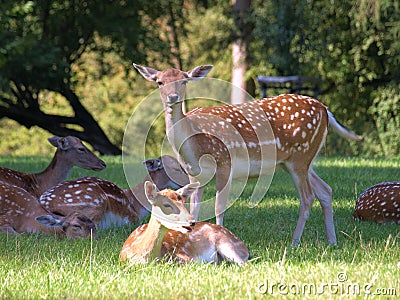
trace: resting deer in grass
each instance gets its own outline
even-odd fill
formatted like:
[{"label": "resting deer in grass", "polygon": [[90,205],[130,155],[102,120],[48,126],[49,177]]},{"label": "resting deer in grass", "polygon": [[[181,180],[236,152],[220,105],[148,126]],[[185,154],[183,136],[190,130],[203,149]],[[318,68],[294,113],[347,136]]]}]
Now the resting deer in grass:
[{"label": "resting deer in grass", "polygon": [[393,223],[400,224],[400,181],[396,181],[392,182],[383,182],[375,185],[369,188],[362,193],[357,200],[355,210],[353,215],[354,217],[363,221],[374,221],[380,223],[395,222]]},{"label": "resting deer in grass", "polygon": [[0,168],[0,181],[20,187],[37,197],[50,188],[67,178],[74,166],[97,171],[102,170],[106,167],[106,164],[94,154],[84,145],[80,139],[72,136],[68,136],[63,138],[55,136],[47,140],[57,149],[52,160],[46,169],[39,173],[30,174],[17,171],[6,168]]},{"label": "resting deer in grass", "polygon": [[145,188],[146,196],[152,207],[151,217],[149,223],[140,226],[132,232],[125,242],[120,253],[120,259],[123,261],[128,261],[132,263],[145,263],[157,259],[166,258],[182,262],[213,262],[217,263],[223,260],[240,264],[247,262],[249,255],[249,251],[246,245],[230,231],[222,226],[205,222],[201,222],[195,223],[192,217],[184,206],[185,199],[198,187],[198,183],[192,183],[184,187],[177,191],[165,190],[158,192],[156,186],[150,182],[145,182]]},{"label": "resting deer in grass", "polygon": [[176,159],[170,156],[162,156],[162,157],[145,161],[144,164],[147,168],[148,172],[143,181],[131,189],[122,189],[112,182],[107,180],[94,177],[86,177],[74,180],[63,182],[42,194],[39,201],[43,208],[54,213],[61,215],[66,215],[71,213],[77,211],[85,215],[93,221],[98,229],[108,228],[112,226],[121,226],[125,224],[131,224],[140,221],[149,214],[151,207],[146,198],[144,191],[144,182],[151,180],[156,184],[159,189],[172,188],[179,188],[183,185],[189,183],[188,176],[182,168]]},{"label": "resting deer in grass", "polygon": [[26,232],[31,233],[41,232],[47,234],[54,234],[60,236],[71,238],[84,238],[96,235],[95,224],[85,216],[79,212],[73,212],[65,216],[61,216],[50,213],[41,207],[36,197],[19,187],[0,182],[0,232],[15,234]]},{"label": "resting deer in grass", "polygon": [[[339,124],[325,106],[311,97],[289,94],[260,99],[242,104],[199,108],[185,113],[183,107],[185,96],[186,83],[192,80],[198,80],[206,76],[211,69],[211,65],[198,66],[188,72],[172,69],[161,71],[134,64],[134,66],[147,80],[154,81],[158,84],[165,112],[167,138],[189,174],[191,182],[202,181],[195,176],[200,175],[209,178],[215,176],[216,184],[216,195],[215,212],[217,224],[222,225],[232,179],[246,180],[273,173],[275,168],[282,167],[291,175],[300,197],[300,213],[292,241],[293,247],[298,245],[315,196],[319,199],[322,208],[327,239],[330,244],[336,244],[336,236],[334,228],[332,204],[332,190],[312,169],[311,164],[324,144],[329,123],[337,133],[344,137],[356,140],[362,139]],[[191,198],[191,212],[197,220],[199,213],[199,207],[204,187],[200,186]],[[262,154],[271,150],[262,150],[273,144],[276,152],[276,159],[266,169]],[[228,128],[233,128],[234,133],[224,133]],[[200,159],[211,156],[212,159]]]}]

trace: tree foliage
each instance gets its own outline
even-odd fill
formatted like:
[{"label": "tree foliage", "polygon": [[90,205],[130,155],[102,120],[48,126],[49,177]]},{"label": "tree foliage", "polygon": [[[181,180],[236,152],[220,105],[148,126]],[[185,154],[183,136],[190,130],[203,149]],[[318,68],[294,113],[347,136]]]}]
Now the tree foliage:
[{"label": "tree foliage", "polygon": [[[109,141],[107,136],[89,111],[81,102],[75,91],[76,83],[72,81],[72,67],[88,49],[101,51],[105,49],[95,49],[94,34],[108,36],[113,41],[111,49],[106,49],[118,53],[130,49],[136,48],[135,39],[128,39],[128,35],[137,36],[137,18],[134,12],[127,10],[127,1],[49,1],[51,0],[21,2],[15,1],[5,1],[1,15],[1,30],[0,39],[2,45],[0,61],[1,70],[0,75],[1,88],[0,93],[0,117],[7,117],[14,120],[28,128],[38,126],[58,135],[74,135],[90,142],[94,148],[104,154],[120,154],[120,149]],[[56,115],[43,112],[40,103],[40,96],[49,91],[59,94],[67,100],[73,112],[72,115]]]},{"label": "tree foliage", "polygon": [[[42,126],[41,122],[59,125],[46,129],[56,134],[72,133],[87,140],[97,149],[105,149],[99,140],[108,141],[108,146],[113,145],[116,154],[119,150],[126,123],[136,104],[156,87],[151,83],[145,81],[132,70],[130,63],[134,62],[162,69],[172,66],[186,70],[200,64],[213,64],[214,68],[210,76],[226,80],[231,80],[232,60],[232,44],[236,34],[232,3],[224,0],[134,1],[41,1],[3,1],[0,16],[0,117],[8,117],[27,127],[32,135],[34,125]],[[329,154],[399,155],[398,135],[400,63],[400,8],[396,0],[333,1],[329,0],[300,1],[288,0],[252,0],[250,17],[253,21],[249,46],[247,80],[255,80],[256,75],[301,75],[319,77],[323,80],[320,98],[342,123],[365,137],[364,142],[349,142],[333,134],[329,135],[325,151]],[[161,119],[150,132],[149,141],[155,144],[165,132]],[[17,126],[2,119],[3,131]],[[98,124],[94,135],[93,124]],[[140,117],[147,118],[144,110]],[[16,148],[10,145],[9,152]]]}]

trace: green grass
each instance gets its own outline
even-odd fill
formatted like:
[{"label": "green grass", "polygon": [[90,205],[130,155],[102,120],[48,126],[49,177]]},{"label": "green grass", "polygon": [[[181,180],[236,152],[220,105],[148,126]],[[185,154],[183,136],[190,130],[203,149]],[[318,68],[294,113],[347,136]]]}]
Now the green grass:
[{"label": "green grass", "polygon": [[[17,236],[0,235],[0,299],[266,299],[272,294],[278,298],[316,298],[321,292],[328,298],[342,298],[371,296],[381,298],[372,294],[400,294],[400,226],[393,224],[382,225],[359,222],[351,219],[356,196],[369,186],[382,181],[400,180],[400,163],[398,159],[327,158],[317,158],[315,165],[316,172],[333,188],[334,197],[335,225],[339,244],[334,247],[327,246],[319,202],[315,201],[299,247],[295,249],[289,247],[298,216],[299,202],[294,186],[286,173],[278,171],[264,200],[254,208],[249,207],[248,196],[254,183],[250,182],[243,195],[225,214],[225,225],[242,239],[248,246],[251,252],[251,261],[243,267],[234,265],[152,263],[147,265],[133,266],[119,262],[118,258],[123,242],[136,225],[100,231],[100,240],[78,240],[74,241],[36,234],[24,234]],[[127,186],[122,170],[121,158],[105,157],[108,167],[102,172],[96,173],[75,168],[70,177],[93,175],[109,179],[123,187]],[[0,165],[33,172],[42,169],[49,162],[49,158],[30,157],[22,158],[1,157]],[[215,193],[214,185],[208,185],[205,196]]]}]

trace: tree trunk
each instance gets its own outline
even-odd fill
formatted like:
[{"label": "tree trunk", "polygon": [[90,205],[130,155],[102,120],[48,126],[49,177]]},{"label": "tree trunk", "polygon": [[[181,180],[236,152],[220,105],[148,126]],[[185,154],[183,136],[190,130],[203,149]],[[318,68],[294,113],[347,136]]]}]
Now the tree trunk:
[{"label": "tree trunk", "polygon": [[[7,103],[7,106],[0,105],[0,118],[7,117],[28,128],[34,126],[38,126],[50,132],[55,135],[62,136],[72,135],[77,137],[93,146],[94,149],[104,155],[119,155],[122,153],[121,149],[114,145],[110,141],[91,114],[88,112],[80,102],[77,96],[67,85],[62,90],[58,92],[64,96],[71,105],[75,114],[73,117],[46,114],[41,111],[36,99],[29,99],[32,93],[24,93],[24,96],[14,91],[14,96],[19,98],[17,104],[5,98],[1,99],[3,103]],[[68,125],[80,126],[82,130],[73,129],[68,127]],[[25,105],[21,105],[24,101]]]},{"label": "tree trunk", "polygon": [[233,12],[236,30],[236,35],[232,47],[232,83],[233,85],[231,95],[231,104],[243,103],[246,97],[246,87],[245,74],[247,70],[248,56],[248,47],[252,28],[249,16],[251,0],[232,0],[233,8]]}]

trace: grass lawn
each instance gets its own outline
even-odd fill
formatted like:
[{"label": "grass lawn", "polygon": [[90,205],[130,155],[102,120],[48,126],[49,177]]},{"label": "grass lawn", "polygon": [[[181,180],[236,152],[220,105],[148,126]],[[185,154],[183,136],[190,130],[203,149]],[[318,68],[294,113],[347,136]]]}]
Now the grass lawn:
[{"label": "grass lawn", "polygon": [[[400,180],[400,159],[329,158],[319,157],[314,165],[316,171],[333,189],[334,197],[333,204],[338,245],[333,247],[326,244],[321,208],[315,201],[299,247],[294,249],[289,247],[297,220],[299,208],[298,196],[289,176],[282,171],[278,171],[264,200],[254,208],[250,208],[246,195],[250,195],[252,182],[239,200],[225,214],[225,225],[247,244],[251,252],[251,261],[245,266],[222,264],[187,264],[155,263],[137,266],[121,263],[118,258],[120,250],[126,238],[136,225],[100,231],[98,240],[70,240],[35,234],[24,234],[17,236],[0,235],[0,299],[267,299],[272,295],[278,298],[314,298],[322,294],[328,298],[359,298],[363,297],[386,298],[400,296],[400,226],[393,224],[384,225],[358,222],[351,218],[357,196],[368,187],[382,181]],[[74,168],[71,178],[87,175],[93,175],[114,181],[123,188],[127,187],[120,158],[104,157],[108,165],[106,170],[97,173]],[[31,172],[43,169],[49,162],[51,158],[25,157],[0,157],[0,165]],[[210,196],[215,193],[215,187],[209,184],[205,194]]]}]

